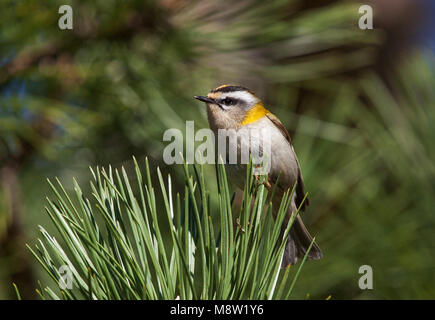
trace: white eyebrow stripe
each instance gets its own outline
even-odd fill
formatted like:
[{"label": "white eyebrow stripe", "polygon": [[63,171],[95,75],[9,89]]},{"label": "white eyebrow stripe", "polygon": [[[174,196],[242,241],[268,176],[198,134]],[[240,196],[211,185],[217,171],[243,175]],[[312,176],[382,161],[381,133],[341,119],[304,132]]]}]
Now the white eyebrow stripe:
[{"label": "white eyebrow stripe", "polygon": [[224,93],[218,98],[223,99],[224,99],[227,97],[236,99],[244,101],[248,103],[248,105],[253,105],[259,102],[259,99],[250,93],[246,91],[234,91],[232,92]]}]

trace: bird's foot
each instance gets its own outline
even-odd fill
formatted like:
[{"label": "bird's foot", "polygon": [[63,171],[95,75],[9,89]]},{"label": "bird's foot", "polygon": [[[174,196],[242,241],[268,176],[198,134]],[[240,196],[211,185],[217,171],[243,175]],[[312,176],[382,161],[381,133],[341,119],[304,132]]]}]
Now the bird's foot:
[{"label": "bird's foot", "polygon": [[262,185],[261,184],[265,185],[265,187],[269,190],[271,190],[271,185],[268,180],[264,181],[261,181],[259,176],[257,175],[259,174],[254,174],[254,177],[258,185]]},{"label": "bird's foot", "polygon": [[[239,229],[240,227],[240,230],[244,233],[247,231],[241,226],[239,218],[236,218],[236,224]],[[248,221],[248,228],[250,225],[250,221]]]}]

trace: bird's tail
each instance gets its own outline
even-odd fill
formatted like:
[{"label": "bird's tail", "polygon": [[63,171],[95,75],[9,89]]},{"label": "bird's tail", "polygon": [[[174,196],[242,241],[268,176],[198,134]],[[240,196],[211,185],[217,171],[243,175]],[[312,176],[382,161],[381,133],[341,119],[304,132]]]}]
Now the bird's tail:
[{"label": "bird's tail", "polygon": [[[287,241],[281,266],[283,268],[296,263],[298,259],[302,259],[305,255],[313,239],[306,228],[299,214],[294,221],[291,227]],[[321,250],[317,244],[313,242],[313,245],[307,257],[309,259],[317,260],[322,258],[323,255]]]}]

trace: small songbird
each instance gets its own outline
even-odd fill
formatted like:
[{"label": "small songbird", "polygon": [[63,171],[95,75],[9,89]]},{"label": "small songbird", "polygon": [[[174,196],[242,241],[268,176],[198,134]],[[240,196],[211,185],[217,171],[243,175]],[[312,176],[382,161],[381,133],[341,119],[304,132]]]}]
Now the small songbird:
[{"label": "small songbird", "polygon": [[[302,203],[301,210],[303,211],[308,204],[308,198],[303,202],[305,196],[304,185],[300,167],[288,132],[278,118],[265,108],[260,99],[250,90],[242,86],[230,85],[223,85],[211,91],[207,96],[194,96],[199,100],[206,103],[209,125],[217,137],[219,129],[226,129],[233,132],[239,132],[249,130],[256,130],[263,133],[265,129],[272,142],[270,148],[270,168],[268,174],[267,188],[273,188],[276,181],[276,195],[272,201],[274,216],[278,210],[282,197],[287,190],[291,190],[296,182],[296,187],[283,228],[287,225],[292,211],[294,214]],[[287,241],[281,267],[295,264],[297,260],[303,257],[312,241],[311,236],[304,225],[299,214],[291,227]],[[229,179],[242,190],[245,182],[246,166],[226,164]],[[314,243],[308,255],[309,259],[322,259],[322,253],[317,244]],[[248,139],[238,139],[236,147],[238,154]]]}]

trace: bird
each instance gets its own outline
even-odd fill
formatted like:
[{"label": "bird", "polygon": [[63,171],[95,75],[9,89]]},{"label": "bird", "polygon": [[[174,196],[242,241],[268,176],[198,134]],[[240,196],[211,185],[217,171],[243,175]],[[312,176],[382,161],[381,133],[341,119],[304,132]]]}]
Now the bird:
[{"label": "bird", "polygon": [[[292,197],[286,217],[281,228],[283,234],[292,213],[296,213],[298,208],[303,212],[310,202],[305,194],[305,187],[299,162],[293,147],[290,135],[280,120],[266,108],[260,99],[249,89],[243,86],[226,84],[218,87],[210,91],[207,96],[193,96],[198,100],[205,103],[207,107],[207,115],[210,128],[216,136],[223,129],[243,137],[242,132],[248,132],[254,130],[267,133],[271,140],[269,154],[270,164],[266,184],[268,189],[276,187],[274,199],[272,199],[272,210],[275,217],[284,194],[296,184],[295,191]],[[305,226],[299,213],[291,226],[281,262],[282,269],[295,264],[298,260],[303,258],[312,242],[312,247],[307,256],[308,259],[318,260],[323,257],[321,249],[315,242]],[[239,163],[228,163],[228,157],[225,165],[230,181],[243,190],[246,177],[246,167]],[[239,138],[235,147],[239,156],[242,149],[251,151],[252,145],[248,146],[243,145],[249,143],[247,139]]]}]

